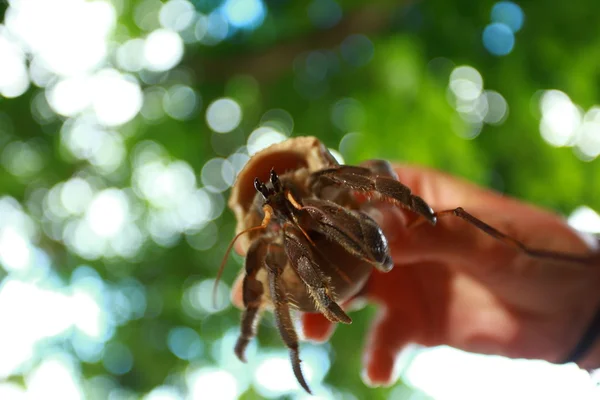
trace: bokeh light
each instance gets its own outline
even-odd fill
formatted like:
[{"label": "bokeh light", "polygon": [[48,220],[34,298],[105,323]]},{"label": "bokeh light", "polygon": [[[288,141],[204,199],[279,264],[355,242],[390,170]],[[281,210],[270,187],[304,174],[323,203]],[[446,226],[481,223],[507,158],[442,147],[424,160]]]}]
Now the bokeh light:
[{"label": "bokeh light", "polygon": [[268,126],[264,126],[256,129],[251,133],[248,139],[247,146],[249,155],[252,155],[268,147],[273,144],[281,142],[288,138],[282,133]]},{"label": "bokeh light", "polygon": [[358,67],[366,65],[373,58],[374,52],[374,46],[371,40],[367,36],[360,34],[353,34],[344,39],[340,47],[341,53],[344,60],[352,66]]},{"label": "bokeh light", "polygon": [[232,374],[224,370],[213,368],[201,368],[201,369],[189,372],[186,376],[191,398],[201,398],[205,397],[213,398],[217,397],[224,400],[232,400],[236,399],[239,393],[237,378]]},{"label": "bokeh light", "polygon": [[157,29],[150,33],[145,40],[144,49],[145,67],[153,71],[164,71],[172,68],[179,63],[183,55],[183,42],[181,38],[176,32],[165,29]]},{"label": "bokeh light", "polygon": [[226,18],[230,25],[236,28],[253,29],[259,26],[265,18],[266,10],[262,0],[225,0],[222,6],[222,11],[225,18]]},{"label": "bokeh light", "polygon": [[174,85],[168,89],[163,98],[163,106],[166,113],[173,118],[179,120],[186,120],[192,118],[195,112],[200,105],[200,97],[192,88],[182,85]]},{"label": "bokeh light", "polygon": [[242,110],[239,104],[234,100],[230,98],[223,98],[214,101],[207,107],[206,116],[207,123],[212,130],[219,133],[226,133],[231,131],[237,127],[240,123],[242,118]]},{"label": "bokeh light", "polygon": [[474,101],[481,95],[483,88],[483,80],[480,73],[475,69],[469,66],[459,66],[454,69],[451,74],[449,87],[458,99],[468,101]]},{"label": "bokeh light", "polygon": [[522,28],[524,21],[524,12],[518,4],[510,1],[500,1],[493,5],[491,12],[491,18],[492,22],[502,23],[509,27],[514,34]]},{"label": "bokeh light", "polygon": [[193,23],[196,15],[194,5],[190,2],[186,0],[170,0],[164,4],[160,9],[158,17],[161,25],[165,28],[175,31],[182,31]]},{"label": "bokeh light", "polygon": [[551,90],[544,92],[540,99],[540,107],[542,114],[542,118],[540,122],[540,131],[544,139],[550,144],[554,146],[563,146],[572,145],[577,130],[580,126],[582,121],[582,114],[580,110],[570,99],[565,93],[557,90]]},{"label": "bokeh light", "polygon": [[6,29],[0,29],[0,59],[2,59],[2,63],[0,63],[0,94],[8,98],[17,97],[23,94],[29,88],[29,80],[25,63],[25,56],[20,48],[13,43]]},{"label": "bokeh light", "polygon": [[509,26],[503,23],[496,22],[489,25],[484,29],[482,38],[484,46],[491,54],[498,56],[504,56],[508,54],[513,50],[515,43],[514,33]]},{"label": "bokeh light", "polygon": [[309,5],[307,11],[308,16],[311,21],[316,27],[326,29],[334,26],[342,19],[342,9],[336,0],[313,0]]},{"label": "bokeh light", "polygon": [[579,231],[594,234],[600,234],[600,215],[595,211],[591,208],[586,206],[580,206],[572,212],[568,219],[568,224]]},{"label": "bokeh light", "polygon": [[189,327],[175,327],[170,330],[167,338],[169,350],[178,357],[185,360],[191,360],[199,358],[202,352],[203,347],[198,333]]},{"label": "bokeh light", "polygon": [[[500,125],[504,123],[508,116],[509,110],[508,104],[505,98],[498,92],[491,90],[484,90],[483,78],[479,72],[474,68],[470,66],[458,66],[453,69],[449,76],[448,93],[448,100],[455,109],[462,120],[454,123],[454,130],[457,135],[465,139],[474,139],[482,132],[484,124],[495,125]],[[464,122],[468,123],[465,128]]]}]

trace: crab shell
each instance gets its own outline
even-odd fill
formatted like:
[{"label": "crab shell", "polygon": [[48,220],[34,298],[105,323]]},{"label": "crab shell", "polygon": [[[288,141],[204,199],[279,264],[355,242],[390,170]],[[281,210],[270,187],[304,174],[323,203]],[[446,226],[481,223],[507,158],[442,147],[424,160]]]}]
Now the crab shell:
[{"label": "crab shell", "polygon": [[[255,154],[247,163],[239,174],[231,192],[228,204],[237,219],[236,233],[249,228],[260,225],[262,219],[254,212],[256,192],[253,179],[258,178],[264,182],[268,181],[271,168],[275,169],[279,175],[294,173],[294,181],[300,183],[300,187],[304,186],[309,174],[322,169],[335,167],[339,165],[323,144],[316,137],[296,137],[270,146]],[[238,251],[245,255],[255,235],[241,236],[238,242]]]},{"label": "crab shell", "polygon": [[[261,210],[262,202],[254,187],[254,179],[258,178],[263,182],[268,181],[271,167],[281,176],[291,180],[296,187],[303,189],[305,195],[312,195],[308,187],[308,179],[311,173],[327,168],[334,168],[340,165],[322,143],[316,137],[296,137],[270,146],[254,155],[239,174],[233,187],[228,204],[237,219],[236,233],[261,224],[262,218]],[[338,267],[325,264],[320,265],[323,273],[329,277],[329,285],[334,291],[335,300],[343,302],[355,294],[363,287],[372,271],[372,265],[353,257],[338,244],[321,237],[312,238],[319,251],[330,260],[335,260]],[[294,299],[293,306],[303,311],[313,312],[317,310],[304,285],[292,268],[285,267],[283,278],[289,297]],[[240,236],[236,248],[237,252],[245,255],[253,241],[264,233],[259,231]],[[268,288],[266,274],[262,270],[257,277]],[[270,302],[269,290],[265,290],[266,303]]]}]

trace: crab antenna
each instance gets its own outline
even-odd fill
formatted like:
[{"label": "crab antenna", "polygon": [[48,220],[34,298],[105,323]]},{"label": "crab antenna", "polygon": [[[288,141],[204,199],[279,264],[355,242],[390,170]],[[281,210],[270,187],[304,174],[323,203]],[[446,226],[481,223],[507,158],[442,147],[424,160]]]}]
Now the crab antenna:
[{"label": "crab antenna", "polygon": [[273,210],[269,205],[265,205],[263,208],[265,215],[261,224],[261,225],[249,228],[238,233],[232,240],[229,244],[225,253],[217,274],[213,288],[212,298],[213,306],[216,310],[216,297],[218,284],[220,280],[226,264],[229,255],[235,243],[239,237],[246,233],[259,230],[265,229],[269,223],[272,215]]}]

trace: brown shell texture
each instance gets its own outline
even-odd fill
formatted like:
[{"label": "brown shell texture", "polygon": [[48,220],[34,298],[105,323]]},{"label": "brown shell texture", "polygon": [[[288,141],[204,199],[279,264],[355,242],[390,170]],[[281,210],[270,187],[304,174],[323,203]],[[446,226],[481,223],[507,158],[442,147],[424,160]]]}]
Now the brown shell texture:
[{"label": "brown shell texture", "polygon": [[[254,179],[258,178],[264,182],[269,180],[269,171],[273,168],[281,175],[292,170],[301,179],[310,173],[325,168],[336,167],[338,163],[319,140],[314,137],[296,137],[270,146],[254,155],[239,174],[233,186],[228,204],[237,219],[236,234],[248,228],[260,225],[261,220],[252,209],[256,193],[254,186]],[[245,255],[255,235],[243,235],[239,240],[239,247]]]}]

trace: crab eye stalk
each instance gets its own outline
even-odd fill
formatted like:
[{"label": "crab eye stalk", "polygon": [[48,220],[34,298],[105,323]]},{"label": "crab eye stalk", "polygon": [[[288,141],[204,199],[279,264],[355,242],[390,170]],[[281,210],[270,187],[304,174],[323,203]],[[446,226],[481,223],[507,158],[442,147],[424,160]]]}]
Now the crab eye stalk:
[{"label": "crab eye stalk", "polygon": [[279,179],[279,178],[274,169],[271,169],[270,172],[270,181],[274,188],[276,192],[278,192],[282,190],[282,187],[281,182]]},{"label": "crab eye stalk", "polygon": [[263,196],[265,200],[267,199],[269,195],[269,191],[264,183],[263,183],[257,178],[255,178],[254,181],[254,188]]}]

